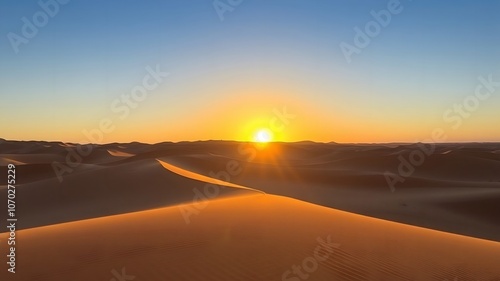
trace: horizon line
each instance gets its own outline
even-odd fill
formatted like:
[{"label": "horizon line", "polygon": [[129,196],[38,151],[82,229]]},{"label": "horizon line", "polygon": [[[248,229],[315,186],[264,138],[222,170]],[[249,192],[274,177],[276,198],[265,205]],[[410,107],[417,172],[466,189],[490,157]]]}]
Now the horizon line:
[{"label": "horizon line", "polygon": [[[438,142],[424,142],[420,141],[410,142],[404,141],[382,142],[346,142],[326,141],[304,140],[297,141],[271,141],[266,144],[285,144],[302,143],[307,142],[311,143],[324,144],[361,145],[406,145],[422,143],[423,144],[500,144],[500,140],[496,141],[460,141]],[[86,143],[72,142],[67,142],[60,140],[28,140],[8,139],[0,138],[0,142],[34,142],[57,143],[77,145],[100,145],[123,144],[127,144],[136,143],[148,145],[155,145],[165,143],[170,143],[174,144],[183,143],[208,142],[227,142],[250,143],[260,143],[255,141],[247,141],[223,139],[208,139],[173,141],[167,141],[169,140],[154,143],[138,141],[120,142],[94,143],[90,142]]]}]

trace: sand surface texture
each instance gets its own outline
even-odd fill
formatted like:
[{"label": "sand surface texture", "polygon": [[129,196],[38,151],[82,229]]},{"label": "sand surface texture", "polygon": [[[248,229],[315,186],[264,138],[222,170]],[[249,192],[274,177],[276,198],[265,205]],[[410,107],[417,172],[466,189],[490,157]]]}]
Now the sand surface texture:
[{"label": "sand surface texture", "polygon": [[[16,275],[0,270],[0,280],[347,280],[500,280],[500,157],[498,144],[438,144],[405,180],[390,188],[384,176],[387,170],[397,174],[401,159],[422,148],[418,144],[362,145],[319,144],[310,142],[271,144],[264,146],[219,141],[148,144],[134,143],[93,146],[90,155],[75,157],[78,145],[49,142],[18,142],[1,140],[0,145],[0,198],[6,198],[7,164],[16,164],[17,216],[17,254]],[[3,228],[0,234],[0,263],[6,264],[7,230]],[[72,163],[71,170],[58,177],[54,171],[54,162],[68,166],[68,157]],[[1,199],[0,210],[7,210],[6,201]],[[0,221],[6,222],[6,213],[1,211]]]}]

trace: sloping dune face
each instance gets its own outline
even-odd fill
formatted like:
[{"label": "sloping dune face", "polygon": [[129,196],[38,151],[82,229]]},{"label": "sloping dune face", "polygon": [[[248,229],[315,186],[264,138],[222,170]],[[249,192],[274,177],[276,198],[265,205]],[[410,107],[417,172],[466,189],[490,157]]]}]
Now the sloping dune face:
[{"label": "sloping dune face", "polygon": [[[220,141],[144,144],[135,142],[126,144],[86,145],[40,142],[4,141],[0,142],[0,157],[4,164],[17,164],[17,188],[23,194],[17,198],[19,206],[18,214],[23,218],[18,225],[20,229],[163,207],[192,202],[197,194],[204,193],[205,184],[196,179],[184,177],[170,169],[166,171],[158,159],[172,166],[207,177],[258,190],[270,194],[280,195],[351,212],[449,232],[500,241],[500,172],[500,144],[439,144],[434,146],[418,144],[365,145],[303,142],[297,143],[272,143],[260,148],[252,144]],[[412,168],[413,172],[391,189],[384,174],[389,172],[397,175],[404,162],[417,151],[426,155],[421,165],[410,167],[405,166],[404,170]],[[1,183],[6,181],[6,165],[0,165],[0,198],[6,198],[7,194]],[[254,191],[232,188],[221,188],[218,197]],[[91,150],[90,155],[78,155],[81,150]],[[0,209],[7,201],[0,200]],[[0,212],[0,220],[6,215]]]},{"label": "sloping dune face", "polygon": [[132,280],[337,280],[498,280],[500,269],[498,265],[499,243],[439,232],[371,218],[318,206],[288,198],[269,195],[254,195],[212,201],[187,225],[179,209],[191,207],[185,205],[25,230],[17,233],[22,244],[19,248],[18,257],[23,259],[18,268],[15,280],[117,280],[116,275],[123,274]]},{"label": "sloping dune face", "polygon": [[0,165],[5,166],[10,165],[8,164],[21,165],[27,164],[26,163],[19,161],[7,158],[0,157]]},{"label": "sloping dune face", "polygon": [[[346,212],[306,202],[323,203],[351,208],[380,218],[394,213],[406,223],[423,224],[428,222],[425,213],[436,216],[437,229],[446,229],[460,221],[462,228],[478,227],[480,234],[494,236],[499,223],[496,215],[498,187],[494,171],[497,166],[496,146],[472,147],[448,145],[436,148],[437,158],[429,162],[431,167],[418,172],[422,185],[399,186],[395,193],[369,180],[381,175],[377,173],[391,168],[392,162],[384,159],[407,153],[413,146],[346,146],[308,143],[273,144],[263,149],[253,151],[236,143],[221,142],[144,145],[136,143],[95,146],[94,154],[82,160],[81,166],[58,182],[55,176],[47,171],[52,164],[44,161],[53,154],[53,162],[65,157],[69,146],[8,143],[7,147],[0,145],[4,152],[25,159],[34,158],[38,163],[17,166],[18,175],[30,176],[19,184],[19,222],[16,275],[0,270],[0,280],[278,280],[289,281],[312,280],[500,280],[498,262],[500,243],[418,227]],[[468,175],[454,175],[453,171],[468,171],[467,162],[458,164],[450,162],[441,174],[435,171],[451,156],[455,159],[466,159],[487,171],[470,171]],[[109,151],[115,149],[131,154],[126,157],[110,155]],[[9,233],[0,233],[0,241],[6,241]],[[302,199],[273,195],[268,193],[282,194]],[[442,155],[439,150],[452,151]],[[462,184],[458,189],[452,184]],[[385,207],[396,202],[397,206]]]},{"label": "sloping dune face", "polygon": [[[54,144],[51,150],[47,150],[43,145],[19,142],[0,143],[0,159],[6,159],[5,166],[0,166],[0,198],[7,198],[7,190],[2,185],[7,182],[7,164],[16,164],[16,190],[23,196],[17,196],[16,205],[24,207],[16,209],[19,220],[17,228],[22,229],[92,218],[139,211],[191,202],[196,195],[204,192],[204,183],[184,177],[164,169],[156,158],[171,154],[170,150],[152,149],[152,145],[136,144],[127,144],[116,150],[135,156],[113,156],[107,151],[119,146],[115,145],[94,146],[90,155],[76,157],[77,147]],[[221,188],[218,193],[218,197],[251,192],[241,189]],[[7,200],[0,200],[0,208],[7,210]],[[60,181],[54,166],[56,162],[58,171],[63,171]],[[6,220],[6,212],[0,213],[0,219]],[[11,159],[19,159],[25,161],[21,165]],[[7,228],[1,228],[0,232],[5,232]]]},{"label": "sloping dune face", "polygon": [[129,157],[134,156],[134,154],[121,151],[117,150],[107,150],[110,155],[117,157]]},{"label": "sloping dune face", "polygon": [[167,161],[157,160],[164,168],[172,172],[188,178],[200,181],[217,185],[221,185],[231,187],[242,189],[249,190],[265,194],[265,192],[244,186],[235,184],[206,176],[199,174],[193,172],[176,166],[169,163]]},{"label": "sloping dune face", "polygon": [[[271,144],[263,149],[252,149],[251,145],[241,147],[235,144],[217,147],[215,144],[203,153],[198,151],[171,156],[168,161],[180,167],[205,175],[213,171],[226,171],[226,163],[237,162],[242,171],[236,176],[230,177],[231,182],[261,190],[267,193],[281,195],[298,199],[321,205],[366,215],[459,234],[500,241],[500,218],[496,215],[500,212],[500,156],[494,152],[499,148],[499,144],[442,144],[434,145],[424,144],[383,146],[385,145],[350,145],[306,143]],[[424,156],[420,165],[411,165],[410,156],[419,153]],[[388,183],[386,173],[402,178],[392,188]],[[400,169],[408,174],[399,174]]]}]

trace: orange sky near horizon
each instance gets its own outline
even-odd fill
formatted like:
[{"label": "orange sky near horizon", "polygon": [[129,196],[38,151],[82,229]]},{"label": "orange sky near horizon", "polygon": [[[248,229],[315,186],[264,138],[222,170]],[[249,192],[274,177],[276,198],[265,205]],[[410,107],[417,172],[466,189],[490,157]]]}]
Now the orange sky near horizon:
[{"label": "orange sky near horizon", "polygon": [[[51,126],[33,128],[26,124],[26,128],[22,131],[22,123],[12,124],[8,134],[1,136],[7,139],[24,140],[42,140],[84,143],[138,142],[153,143],[167,141],[224,140],[253,141],[259,129],[269,129],[272,133],[272,141],[280,141],[289,142],[307,140],[322,142],[357,143],[374,143],[431,141],[433,131],[437,128],[442,129],[445,135],[440,141],[444,142],[485,141],[498,141],[498,131],[493,129],[496,125],[490,115],[478,114],[475,118],[465,119],[459,128],[453,129],[454,122],[446,122],[437,114],[415,114],[412,119],[405,117],[402,122],[396,118],[387,119],[356,112],[330,110],[307,102],[298,95],[295,100],[274,95],[275,98],[268,98],[264,92],[259,96],[249,93],[244,94],[202,106],[181,118],[174,121],[162,118],[160,111],[149,111],[155,104],[144,104],[144,110],[138,106],[137,110],[143,110],[150,115],[136,115],[132,112],[125,120],[121,120],[111,112],[84,124],[64,124],[64,120]],[[104,108],[102,112],[107,112]]]}]

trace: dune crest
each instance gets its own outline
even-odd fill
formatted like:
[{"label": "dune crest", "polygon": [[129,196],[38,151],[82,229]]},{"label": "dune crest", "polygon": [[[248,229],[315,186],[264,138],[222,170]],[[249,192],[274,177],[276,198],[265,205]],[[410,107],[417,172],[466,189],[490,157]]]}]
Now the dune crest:
[{"label": "dune crest", "polygon": [[[65,174],[62,182],[58,181],[51,165],[55,160],[65,164],[71,150],[57,145],[47,148],[38,142],[0,142],[4,159],[28,163],[15,167],[19,176],[16,180],[21,196],[17,197],[18,211],[19,262],[16,280],[110,280],[123,270],[140,280],[289,280],[451,280],[500,280],[498,261],[500,243],[469,237],[474,236],[499,241],[498,209],[500,197],[498,144],[437,145],[432,155],[391,194],[382,173],[387,170],[397,169],[400,155],[407,157],[416,145],[400,145],[390,148],[383,145],[351,145],[300,143],[275,143],[272,151],[262,151],[253,162],[238,150],[239,142],[209,142],[144,144],[137,143],[96,145],[73,172]],[[207,183],[224,186],[216,196],[203,198],[198,195],[207,188]],[[240,163],[238,172],[230,173],[229,160]],[[6,228],[0,232],[0,240],[5,242],[9,235]],[[130,153],[135,156],[114,156],[109,151]],[[0,197],[7,198],[6,186],[0,186]],[[327,241],[333,247],[316,250]],[[296,275],[295,267],[299,265],[304,275]],[[186,212],[197,215],[188,222]],[[222,170],[235,177],[225,177]],[[4,176],[8,167],[2,166]],[[470,235],[463,236],[441,231]]]},{"label": "dune crest", "polygon": [[266,194],[265,192],[260,190],[240,185],[224,181],[206,176],[192,172],[169,163],[164,160],[156,159],[164,168],[172,172],[185,177],[195,180],[214,184],[219,185],[243,189],[254,191],[260,193]]},{"label": "dune crest", "polygon": [[135,154],[133,154],[121,151],[108,149],[107,152],[111,155],[117,157],[128,157],[135,156]]},{"label": "dune crest", "polygon": [[5,166],[9,165],[10,164],[19,165],[23,165],[27,164],[27,163],[11,159],[3,157],[0,157],[0,165]]},{"label": "dune crest", "polygon": [[[20,257],[33,257],[24,261],[16,274],[19,280],[109,280],[113,269],[119,271],[124,267],[129,275],[137,276],[137,280],[301,280],[293,268],[299,266],[310,280],[483,280],[488,281],[500,277],[497,259],[500,248],[500,243],[440,232],[372,218],[319,206],[293,199],[272,195],[261,196],[249,195],[213,201],[199,214],[199,219],[187,226],[177,207],[171,207],[24,230],[18,233],[23,242],[18,253]],[[315,260],[316,255],[323,258]]]}]

